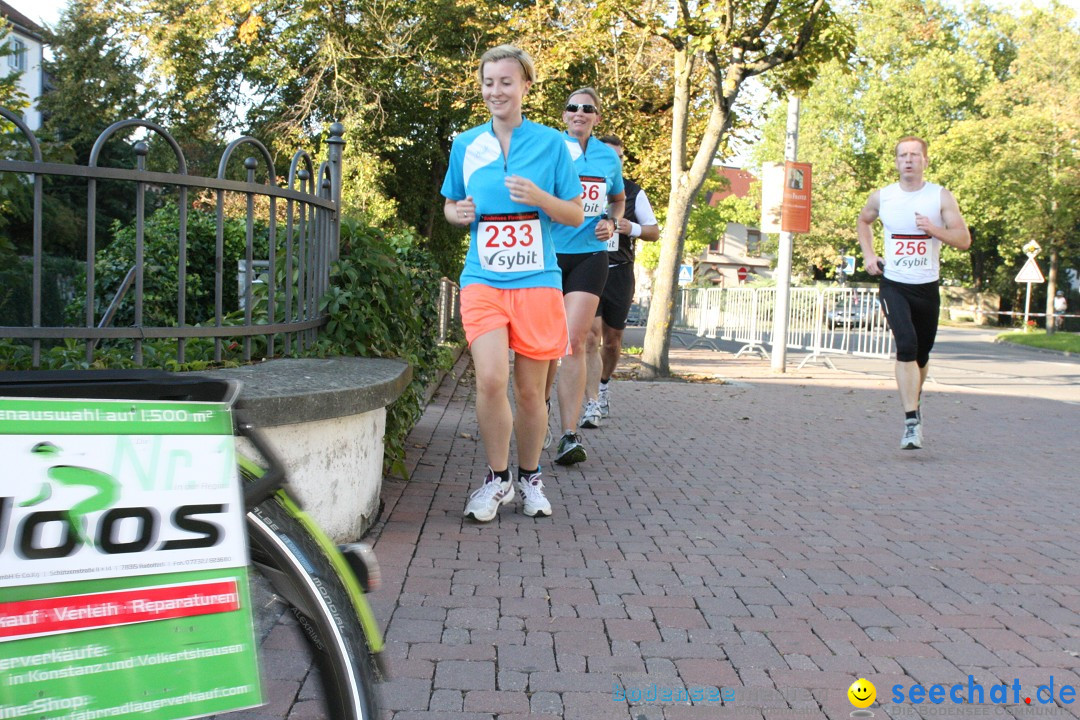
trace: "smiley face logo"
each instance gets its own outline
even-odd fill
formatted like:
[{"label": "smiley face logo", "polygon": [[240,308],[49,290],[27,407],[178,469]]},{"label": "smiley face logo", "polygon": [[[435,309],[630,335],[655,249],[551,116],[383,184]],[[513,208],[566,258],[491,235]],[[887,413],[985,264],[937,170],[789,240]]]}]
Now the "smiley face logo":
[{"label": "smiley face logo", "polygon": [[848,690],[848,697],[853,706],[857,708],[867,708],[876,700],[876,689],[873,684],[865,679],[860,678],[851,685]]}]

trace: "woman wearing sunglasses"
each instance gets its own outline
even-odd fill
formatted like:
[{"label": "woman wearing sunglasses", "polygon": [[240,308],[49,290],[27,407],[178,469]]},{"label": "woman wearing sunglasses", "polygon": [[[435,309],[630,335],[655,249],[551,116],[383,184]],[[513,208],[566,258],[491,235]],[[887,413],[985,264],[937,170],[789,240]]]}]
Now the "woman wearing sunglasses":
[{"label": "woman wearing sunglasses", "polygon": [[[584,222],[575,227],[563,225],[555,227],[554,234],[559,266],[562,270],[562,286],[569,332],[571,352],[560,360],[557,394],[562,435],[556,449],[555,463],[565,465],[586,461],[587,454],[575,430],[584,394],[586,379],[586,342],[606,281],[608,269],[607,249],[612,238],[617,246],[616,222],[623,216],[625,195],[620,160],[615,151],[591,135],[601,119],[599,94],[593,88],[585,87],[571,93],[564,108],[563,119],[567,128],[564,138],[583,188]],[[548,380],[549,395],[557,364],[553,362]]]},{"label": "woman wearing sunglasses", "polygon": [[[460,312],[474,363],[477,390],[476,411],[481,438],[489,467],[482,485],[470,495],[463,514],[482,523],[493,519],[501,506],[515,497],[509,466],[511,427],[517,436],[518,460],[517,490],[522,496],[526,516],[551,515],[550,504],[544,496],[539,464],[547,423],[545,383],[549,363],[566,353],[568,338],[553,236],[558,223],[575,226],[583,223],[582,188],[561,133],[523,118],[521,103],[536,77],[532,60],[524,51],[506,44],[489,50],[481,57],[478,70],[482,97],[492,119],[455,137],[442,190],[445,218],[452,224],[470,227],[470,243],[461,279]],[[515,352],[513,368],[517,418],[513,414],[507,395],[510,369],[508,349]]]}]

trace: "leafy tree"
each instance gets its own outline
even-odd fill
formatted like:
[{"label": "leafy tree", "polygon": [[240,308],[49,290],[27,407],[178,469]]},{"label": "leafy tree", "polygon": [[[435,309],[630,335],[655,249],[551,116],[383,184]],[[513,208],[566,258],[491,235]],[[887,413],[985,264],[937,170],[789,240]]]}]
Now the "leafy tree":
[{"label": "leafy tree", "polygon": [[[20,202],[22,196],[25,192],[23,179],[11,173],[2,173],[0,177],[0,260],[11,256],[15,250],[8,228],[10,221],[18,215],[25,215],[24,202]],[[14,113],[19,113],[28,106],[27,97],[18,88],[17,81],[19,74],[16,69],[0,74],[0,106]],[[12,124],[0,117],[0,157],[14,157],[25,144]],[[4,57],[8,54],[10,38],[10,24],[0,19],[0,37],[5,38],[0,44],[0,57]]]},{"label": "leafy tree", "polygon": [[[854,219],[870,191],[895,180],[892,151],[897,138],[914,132],[930,142],[929,178],[952,189],[973,232],[973,245],[969,251],[942,250],[942,279],[1000,293],[1007,300],[1018,292],[1012,278],[1025,258],[1019,247],[1034,236],[1046,247],[1054,274],[1055,258],[1076,264],[1076,226],[1077,50],[1079,38],[1069,10],[1059,7],[1047,10],[997,11],[983,4],[969,5],[963,12],[932,2],[917,0],[876,0],[873,12],[856,14],[858,44],[854,64],[833,63],[825,66],[804,99],[800,128],[800,159],[814,164],[814,211],[812,232],[799,236],[795,250],[795,268],[810,272],[834,266],[837,254],[854,247]],[[771,117],[755,157],[760,161],[782,157],[783,118]]]},{"label": "leafy tree", "polygon": [[[793,271],[819,277],[830,274],[842,255],[858,248],[854,220],[871,190],[895,181],[893,150],[897,138],[914,133],[929,140],[932,160],[928,175],[933,179],[940,178],[936,139],[958,119],[975,113],[974,98],[990,76],[986,68],[958,38],[963,19],[954,11],[936,3],[917,0],[875,0],[871,12],[853,12],[850,21],[855,24],[857,47],[852,62],[835,61],[825,65],[801,102],[799,135],[799,160],[813,164],[814,191],[811,232],[798,235],[793,254]],[[769,116],[763,139],[754,154],[758,162],[783,159],[786,117],[779,101]],[[960,262],[957,271],[962,275],[971,274]],[[945,258],[960,258],[954,253],[947,253]],[[867,278],[860,267],[858,277]]]},{"label": "leafy tree", "polygon": [[974,198],[979,228],[988,228],[1002,262],[993,285],[1004,294],[1020,295],[1012,278],[1026,258],[1020,249],[1030,239],[1038,240],[1050,262],[1046,297],[1047,331],[1053,333],[1052,304],[1062,260],[1074,268],[1080,260],[1080,132],[1080,37],[1072,11],[1059,5],[1045,10],[1029,8],[1020,16],[999,15],[998,24],[1014,49],[1008,66],[979,96],[980,116],[954,125],[941,144],[949,162],[950,182]]},{"label": "leafy tree", "polygon": [[[44,66],[54,88],[39,100],[45,122],[38,134],[46,160],[86,165],[99,134],[114,121],[142,115],[144,94],[140,87],[141,61],[132,54],[97,3],[92,0],[72,0],[65,8],[56,27],[44,30],[53,57],[45,59]],[[46,252],[71,257],[85,257],[87,182],[83,179],[60,176],[45,176],[42,213],[43,235],[46,239]],[[130,219],[134,206],[134,194],[128,184],[101,182],[98,190],[96,228],[99,247],[108,244],[113,223]],[[134,156],[125,138],[119,137],[107,142],[99,156],[98,166],[134,168]],[[29,238],[29,216],[22,229],[24,238]]]},{"label": "leafy tree", "polygon": [[[730,180],[717,172],[712,172],[704,183],[699,198],[692,207],[688,221],[682,261],[687,262],[701,255],[704,250],[719,237],[723,237],[729,223],[741,224],[750,227],[756,226],[760,218],[759,201],[760,183],[746,198],[729,194],[713,204],[712,197],[730,188]],[[637,256],[638,261],[648,269],[655,270],[659,263],[660,249],[657,243],[643,243]]]},{"label": "leafy tree", "polygon": [[[672,116],[669,199],[642,360],[644,376],[667,375],[674,292],[692,204],[707,176],[717,152],[746,108],[740,105],[740,94],[749,79],[760,76],[778,87],[806,88],[820,64],[836,57],[846,57],[853,47],[852,27],[834,13],[831,5],[823,0],[747,0],[700,4],[621,0],[605,0],[599,6],[614,18],[621,18],[666,43],[671,57],[667,70],[672,91]],[[705,115],[700,125],[693,121],[695,108]]]}]

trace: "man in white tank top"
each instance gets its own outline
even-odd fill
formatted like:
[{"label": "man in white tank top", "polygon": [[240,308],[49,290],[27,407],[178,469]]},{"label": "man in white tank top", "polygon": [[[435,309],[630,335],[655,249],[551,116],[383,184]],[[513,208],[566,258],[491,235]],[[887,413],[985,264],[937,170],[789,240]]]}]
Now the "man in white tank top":
[{"label": "man in white tank top", "polygon": [[[896,344],[896,378],[905,416],[905,426],[901,449],[921,449],[923,438],[920,404],[922,387],[927,375],[929,355],[936,333],[940,301],[938,286],[941,243],[965,250],[970,247],[971,239],[955,198],[946,188],[925,181],[924,174],[928,164],[927,143],[921,138],[909,136],[899,140],[895,151],[899,182],[873,192],[858,217],[857,232],[867,271],[874,276],[883,275],[879,296],[883,312],[887,316]],[[873,226],[880,217],[884,232],[884,258],[875,253]]]}]

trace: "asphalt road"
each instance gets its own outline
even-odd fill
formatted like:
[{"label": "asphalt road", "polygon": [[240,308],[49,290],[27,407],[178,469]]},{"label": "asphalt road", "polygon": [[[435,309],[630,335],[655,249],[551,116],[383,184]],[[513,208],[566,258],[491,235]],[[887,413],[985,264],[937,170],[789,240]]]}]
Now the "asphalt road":
[{"label": "asphalt road", "polygon": [[[1080,403],[1080,357],[1029,348],[1008,343],[995,343],[994,339],[1001,330],[994,328],[943,327],[939,330],[931,361],[929,381],[946,386],[964,387],[992,393]],[[892,360],[832,355],[831,360],[838,369],[851,372],[892,377],[894,364]],[[624,335],[624,345],[641,347],[644,343],[644,327],[628,327]],[[737,343],[717,340],[712,342],[718,350],[718,363],[742,347]],[[787,363],[789,371],[794,370],[807,354],[788,350]],[[691,333],[677,333],[686,345],[691,344],[696,337]]]}]

